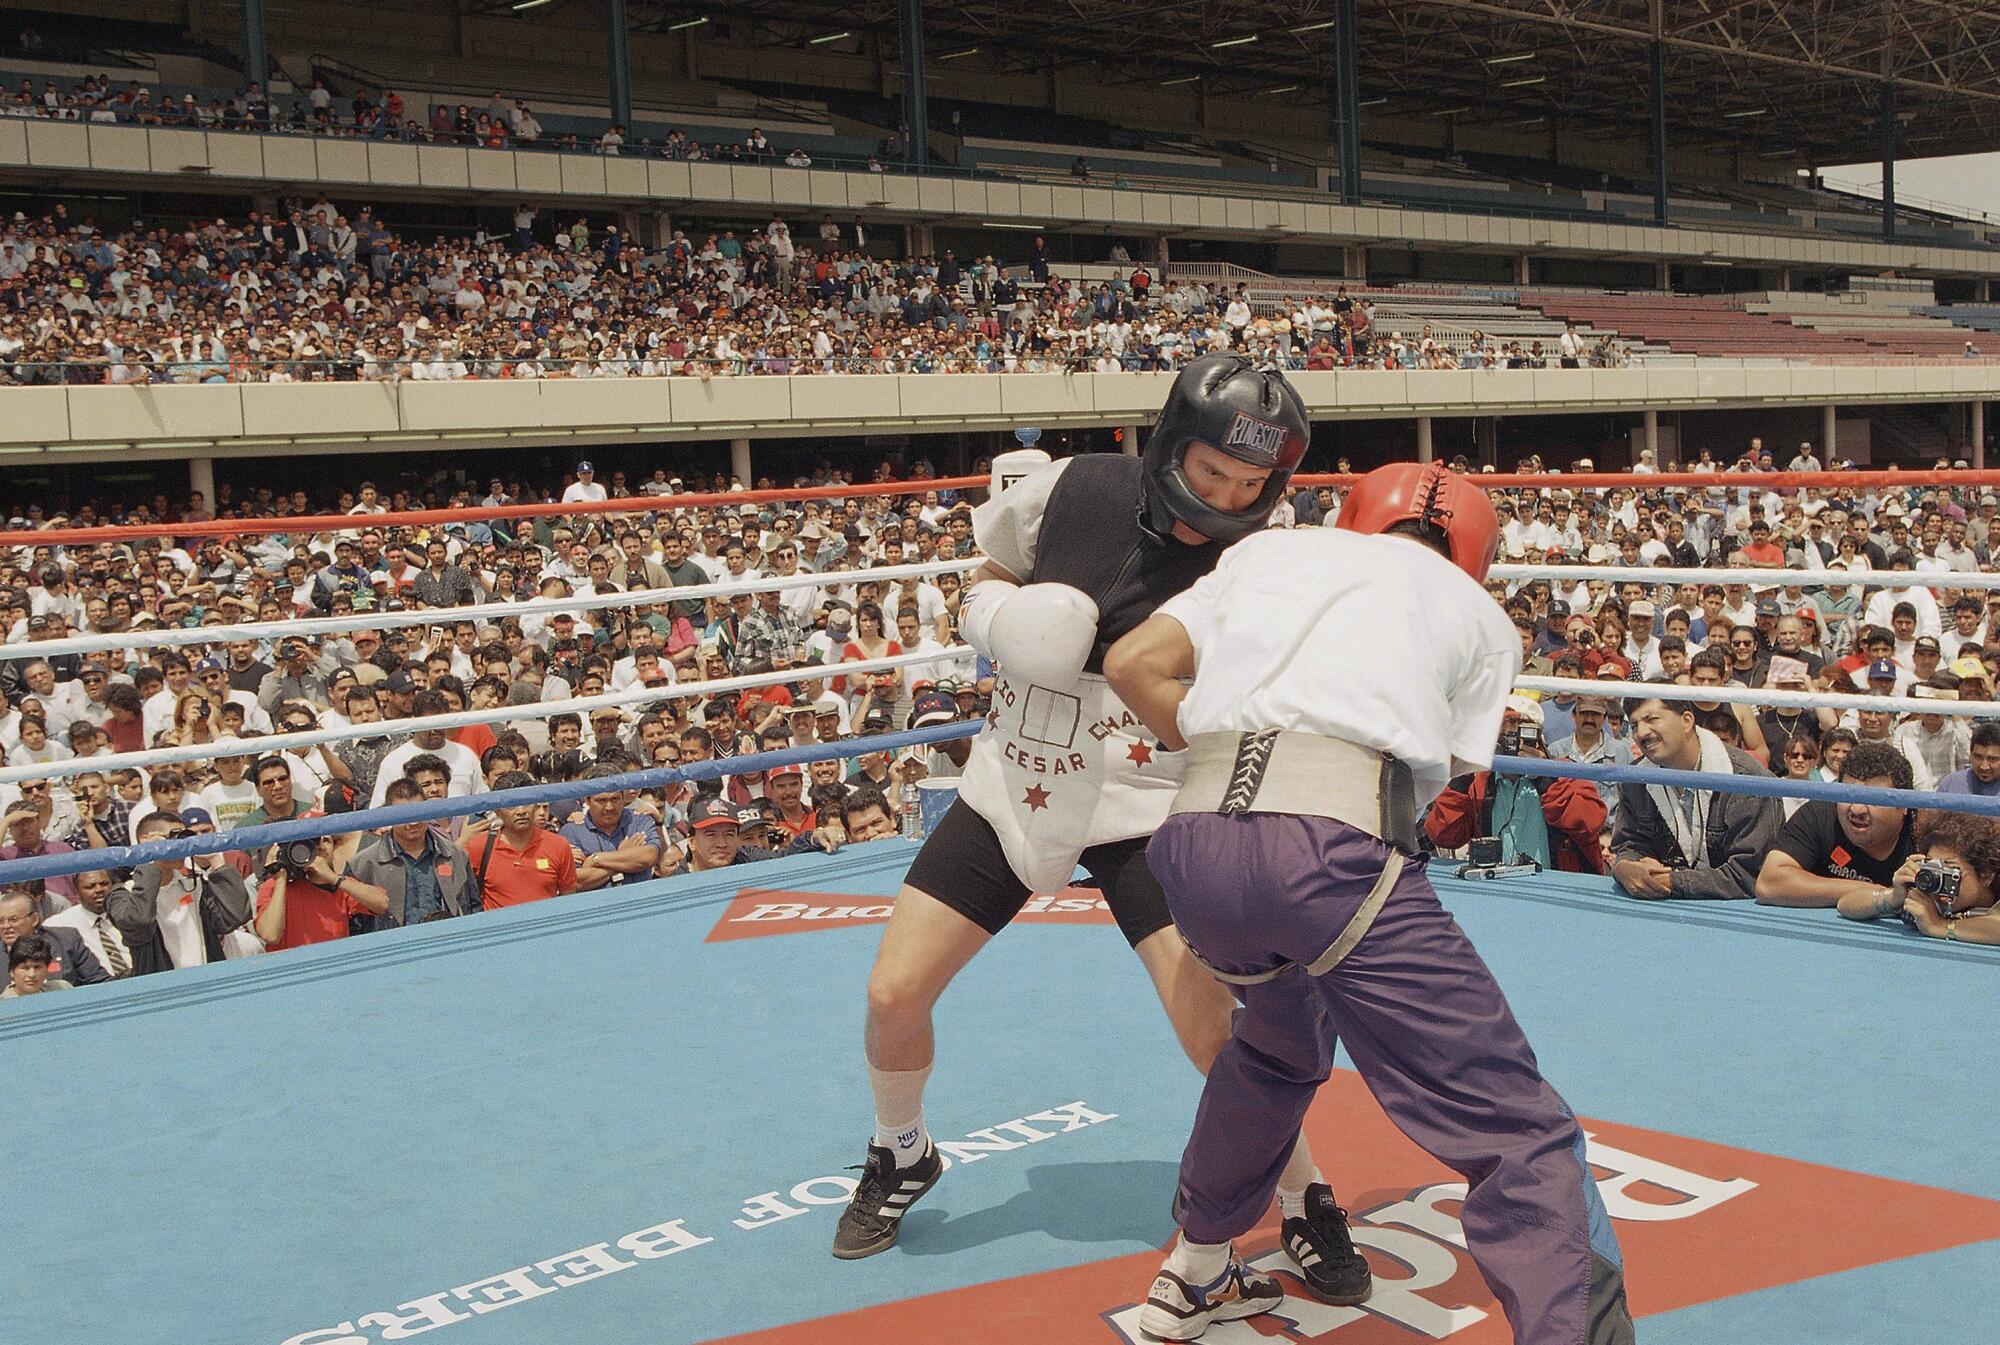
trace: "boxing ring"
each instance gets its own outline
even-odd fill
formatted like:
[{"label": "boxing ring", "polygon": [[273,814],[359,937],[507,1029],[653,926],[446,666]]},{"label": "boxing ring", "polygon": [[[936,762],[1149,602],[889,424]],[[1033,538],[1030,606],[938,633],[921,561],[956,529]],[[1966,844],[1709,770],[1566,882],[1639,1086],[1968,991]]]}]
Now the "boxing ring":
[{"label": "boxing ring", "polygon": [[[914,846],[898,838],[813,856],[647,882],[0,1007],[0,1032],[16,1065],[0,1114],[27,1153],[72,1161],[17,1166],[14,1209],[38,1196],[58,1217],[16,1240],[17,1290],[0,1301],[0,1341],[367,1345],[444,1331],[441,1342],[757,1342],[761,1345],[1109,1345],[1138,1340],[1137,1310],[1174,1228],[1168,1205],[1200,1090],[1139,964],[1090,890],[1040,896],[942,998],[926,1118],[953,1170],[910,1216],[890,1254],[840,1263],[828,1251],[872,1117],[860,1046],[867,971]],[[1607,880],[1550,873],[1467,883],[1436,862],[1439,889],[1506,991],[1547,1075],[1584,1120],[1594,1170],[1625,1250],[1631,1306],[1647,1345],[1971,1341],[1991,1335],[1984,1285],[2000,1267],[2000,1157],[1978,1127],[2000,1104],[1980,1033],[2000,952],[1804,909],[1626,899]],[[1293,1295],[1276,1315],[1209,1328],[1218,1344],[1509,1340],[1499,1309],[1459,1244],[1456,1177],[1401,1138],[1351,1071],[1323,1089],[1307,1130],[1378,1277],[1368,1304],[1336,1309]],[[153,844],[89,862],[133,862],[461,813],[499,800],[489,793]],[[441,728],[765,685],[787,672],[428,717]],[[421,623],[436,614],[412,611],[147,634],[160,646]],[[1663,696],[1993,716],[2000,706],[1778,692],[1649,688]],[[680,599],[851,578],[804,574],[661,591]],[[1908,804],[1914,795],[1785,781],[1766,792]],[[372,730],[340,726],[260,738],[263,750],[346,741]],[[1503,761],[1499,769],[1625,780],[1632,768]],[[856,752],[852,741],[734,761],[731,770]],[[1617,568],[1520,566],[1495,571],[1511,578],[1613,576]],[[1636,685],[1524,678],[1528,689],[1620,695]],[[513,792],[542,801],[577,800],[607,787],[595,780]],[[620,789],[717,774],[711,766],[621,776]],[[1273,1218],[1243,1249],[1283,1275]],[[75,775],[84,763],[0,769],[0,783]],[[873,738],[877,748],[963,735],[964,724]],[[33,652],[99,652],[113,636],[40,643]],[[961,560],[870,571],[877,578],[968,569]],[[6,881],[67,870],[32,859],[0,867]],[[151,764],[214,754],[206,745],[137,754]],[[844,664],[848,672],[898,667],[928,654]],[[635,598],[550,601],[571,612]],[[614,500],[594,512],[662,507]]]},{"label": "boxing ring", "polygon": [[[1045,900],[974,962],[939,1007],[940,1064],[928,1103],[935,1134],[957,1161],[888,1256],[842,1264],[827,1249],[870,1116],[859,1051],[865,973],[913,845],[894,841],[602,892],[0,1008],[14,1080],[0,1111],[15,1136],[80,1126],[78,1157],[37,1187],[69,1231],[18,1240],[16,1292],[0,1304],[0,1340],[345,1345],[428,1334],[467,1345],[590,1341],[1110,1345],[1125,1339],[1172,1225],[1167,1203],[1199,1089],[1136,962],[1087,890]],[[1980,1063],[1979,1009],[1990,1002],[1994,953],[1802,910],[1627,901],[1600,879],[1547,876],[1439,886],[1506,989],[1549,1074],[1579,1111],[1626,1251],[1632,1304],[1646,1342],[1933,1342],[1983,1338],[1987,1295],[1969,1288],[2000,1267],[2000,1158],[1975,1129],[2000,1103],[2000,1077]],[[1396,1135],[1352,1073],[1339,1072],[1308,1125],[1379,1277],[1375,1298],[1358,1310],[1287,1301],[1283,1332],[1230,1323],[1207,1340],[1504,1341],[1505,1322],[1454,1239],[1452,1177]]]}]

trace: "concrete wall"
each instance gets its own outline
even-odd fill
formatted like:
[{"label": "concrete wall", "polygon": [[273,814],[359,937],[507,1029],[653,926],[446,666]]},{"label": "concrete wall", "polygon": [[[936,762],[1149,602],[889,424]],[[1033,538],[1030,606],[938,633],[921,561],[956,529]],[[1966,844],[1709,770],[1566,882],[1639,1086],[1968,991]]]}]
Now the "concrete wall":
[{"label": "concrete wall", "polygon": [[[728,438],[834,437],[1044,427],[1106,427],[1150,422],[1165,399],[1169,374],[1022,374],[1018,375],[904,375],[322,384],[0,388],[0,465],[37,462],[404,450],[415,451]],[[1414,416],[1508,416],[1586,413],[2000,400],[2000,365],[1913,367],[1670,368],[1617,370],[1302,372],[1291,376],[1318,421],[1404,420]]]}]

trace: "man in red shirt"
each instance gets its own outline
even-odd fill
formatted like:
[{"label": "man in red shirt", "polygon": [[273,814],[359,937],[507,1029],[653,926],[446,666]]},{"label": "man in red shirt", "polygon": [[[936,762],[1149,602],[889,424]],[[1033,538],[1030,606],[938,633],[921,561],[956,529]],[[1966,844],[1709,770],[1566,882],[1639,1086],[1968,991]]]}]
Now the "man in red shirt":
[{"label": "man in red shirt", "polygon": [[[577,889],[576,859],[568,841],[535,825],[535,804],[496,808],[497,827],[467,839],[465,853],[479,884],[484,909],[517,905],[570,893]],[[501,776],[494,785],[498,791],[532,786],[536,780],[526,772],[514,771]]]},{"label": "man in red shirt", "polygon": [[784,831],[788,841],[813,832],[818,826],[816,810],[807,808],[803,801],[806,773],[803,765],[793,764],[773,768],[766,774],[765,795],[777,805],[779,812],[778,824]]},{"label": "man in red shirt", "polygon": [[337,838],[320,837],[313,860],[300,875],[292,875],[278,860],[276,847],[266,855],[266,876],[257,889],[254,931],[271,952],[347,937],[351,916],[380,915],[389,909],[385,891],[337,872],[332,860]]},{"label": "man in red shirt", "polygon": [[1761,568],[1783,568],[1785,564],[1785,551],[1772,540],[1772,529],[1768,522],[1760,518],[1750,522],[1750,543],[1741,548],[1740,553],[1750,565]]}]

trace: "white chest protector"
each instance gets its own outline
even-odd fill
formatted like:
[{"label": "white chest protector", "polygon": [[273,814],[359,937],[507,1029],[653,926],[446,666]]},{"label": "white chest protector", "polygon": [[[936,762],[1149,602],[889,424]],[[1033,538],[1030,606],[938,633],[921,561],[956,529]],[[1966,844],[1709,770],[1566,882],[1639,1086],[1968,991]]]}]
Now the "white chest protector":
[{"label": "white chest protector", "polygon": [[1033,890],[1046,893],[1067,886],[1083,850],[1099,844],[1149,835],[1164,822],[1184,772],[1184,754],[1166,752],[1099,674],[1086,674],[1068,692],[1009,682],[1003,670],[997,673],[989,728],[975,740],[959,785],[960,797],[994,828],[1014,873]]}]

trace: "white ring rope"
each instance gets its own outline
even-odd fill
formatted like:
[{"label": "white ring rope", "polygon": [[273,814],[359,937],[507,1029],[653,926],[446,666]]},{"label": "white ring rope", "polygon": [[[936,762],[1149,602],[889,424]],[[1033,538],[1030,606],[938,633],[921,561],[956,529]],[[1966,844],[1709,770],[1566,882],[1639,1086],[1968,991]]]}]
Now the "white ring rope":
[{"label": "white ring rope", "polygon": [[1525,676],[1516,679],[1515,688],[1548,695],[1570,693],[1585,696],[1795,707],[2000,718],[2000,701],[1966,701],[1857,693],[1803,692],[1724,685],[1703,686],[1604,679],[1583,679]]},{"label": "white ring rope", "polygon": [[2000,589],[2000,573],[1947,571],[1762,569],[1532,564],[1495,564],[1488,577],[1503,580],[1555,580],[1570,585],[1595,578],[1615,582],[1796,587],[1903,589],[1912,588],[1973,589]]},{"label": "white ring rope", "polygon": [[48,658],[59,655],[244,641],[274,641],[289,635],[313,635],[386,628],[502,619],[508,616],[550,615],[621,606],[636,606],[805,587],[833,587],[973,570],[986,561],[984,555],[869,569],[759,576],[703,584],[590,595],[438,608],[411,608],[335,617],[300,618],[293,620],[71,636],[63,639],[0,645],[0,661]]},{"label": "white ring rope", "polygon": [[0,768],[0,785],[130,768],[144,769],[222,756],[263,756],[302,746],[412,734],[419,731],[552,717],[564,713],[588,714],[602,708],[706,696],[781,683],[878,672],[915,664],[954,662],[977,656],[966,646],[961,653],[934,650],[840,663],[812,665],[705,681],[670,683],[662,687],[635,687],[599,695],[458,712],[239,739],[236,743],[211,742]]}]

